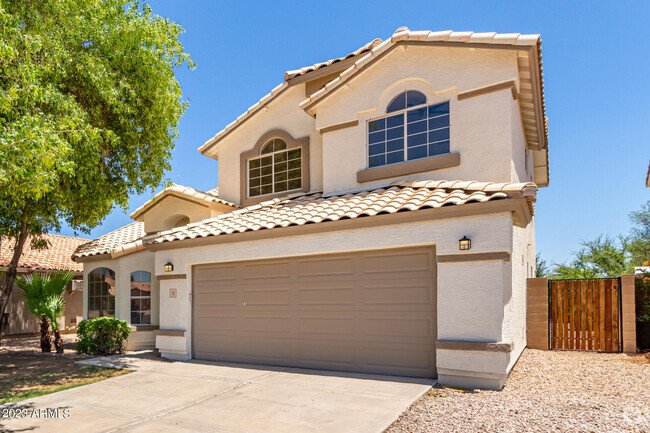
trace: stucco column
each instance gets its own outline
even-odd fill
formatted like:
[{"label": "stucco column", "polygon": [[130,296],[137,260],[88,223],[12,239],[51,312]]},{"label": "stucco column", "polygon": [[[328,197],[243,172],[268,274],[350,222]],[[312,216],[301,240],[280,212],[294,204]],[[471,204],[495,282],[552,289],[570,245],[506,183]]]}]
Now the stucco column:
[{"label": "stucco column", "polygon": [[635,279],[634,275],[623,275],[621,278],[622,325],[623,351],[626,353],[636,353],[637,346],[636,341],[636,326],[635,303]]},{"label": "stucco column", "polygon": [[527,347],[534,349],[548,350],[549,344],[549,335],[548,312],[549,303],[548,294],[548,278],[529,278],[527,281],[527,314],[526,318],[527,328]]}]

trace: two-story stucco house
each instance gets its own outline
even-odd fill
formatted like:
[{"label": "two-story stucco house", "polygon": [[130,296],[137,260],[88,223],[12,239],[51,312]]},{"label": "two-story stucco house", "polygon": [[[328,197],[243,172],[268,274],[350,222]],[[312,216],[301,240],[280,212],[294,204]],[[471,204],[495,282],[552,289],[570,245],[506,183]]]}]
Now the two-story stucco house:
[{"label": "two-story stucco house", "polygon": [[192,358],[436,378],[445,384],[500,389],[526,344],[526,278],[535,276],[534,205],[538,188],[548,185],[547,137],[539,35],[413,31],[402,27],[386,40],[376,39],[347,56],[288,72],[280,85],[198,149],[202,155],[219,161],[218,190],[203,192],[176,185],[167,188],[132,214],[135,222],[78,248],[74,258],[84,264],[84,317],[112,315],[130,322],[136,330],[128,340],[132,347],[155,346],[165,358]]}]

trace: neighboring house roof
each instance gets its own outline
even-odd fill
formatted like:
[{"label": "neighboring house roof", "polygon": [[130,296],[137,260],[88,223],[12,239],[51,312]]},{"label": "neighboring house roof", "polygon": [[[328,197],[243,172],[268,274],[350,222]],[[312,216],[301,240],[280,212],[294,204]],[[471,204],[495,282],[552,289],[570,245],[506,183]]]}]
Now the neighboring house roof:
[{"label": "neighboring house roof", "polygon": [[[26,242],[19,260],[18,267],[30,270],[71,270],[77,272],[82,272],[83,268],[82,264],[74,262],[71,257],[77,247],[90,241],[88,239],[78,238],[52,234],[47,234],[42,237],[48,242],[49,246],[47,249],[32,249],[29,238]],[[13,255],[14,245],[14,240],[11,238],[3,237],[0,242],[0,267],[6,267],[10,262]]]},{"label": "neighboring house roof", "polygon": [[368,52],[383,42],[381,39],[377,38],[366,44],[355,51],[342,57],[332,59],[309,66],[285,72],[285,81],[317,70],[345,60]]},{"label": "neighboring house roof", "polygon": [[646,178],[646,187],[649,187],[650,189],[650,165],[649,163],[648,172]]},{"label": "neighboring house roof", "polygon": [[73,260],[77,258],[109,254],[114,258],[144,249],[142,238],[145,234],[144,227],[144,223],[136,221],[91,241],[79,246],[72,255]]},{"label": "neighboring house roof", "polygon": [[157,203],[164,197],[169,195],[176,196],[191,200],[201,204],[206,204],[217,203],[229,206],[235,208],[235,209],[241,207],[218,197],[218,188],[215,188],[206,192],[200,191],[193,188],[176,184],[172,184],[156,194],[155,196],[133,212],[130,216],[132,219],[136,219]]},{"label": "neighboring house roof", "polygon": [[[319,102],[342,86],[367,66],[382,56],[398,44],[406,42],[425,43],[431,43],[448,46],[458,45],[479,46],[518,46],[528,50],[531,46],[536,52],[536,58],[530,60],[535,62],[535,69],[539,68],[538,87],[537,92],[534,85],[529,91],[527,84],[519,89],[522,96],[531,96],[531,108],[534,108],[534,99],[538,98],[539,108],[541,118],[537,118],[535,111],[528,111],[522,107],[522,115],[525,126],[530,127],[541,128],[541,134],[537,134],[541,139],[532,137],[527,132],[527,139],[539,148],[546,148],[548,143],[548,131],[545,111],[541,49],[541,39],[539,34],[525,35],[517,33],[500,34],[493,32],[482,33],[445,31],[411,31],[405,27],[401,27],[389,38],[358,59],[355,63],[330,82],[323,88],[311,95],[299,105],[302,109],[309,112]],[[529,75],[534,74],[534,69],[528,70],[528,64],[525,68]]]},{"label": "neighboring house roof", "polygon": [[449,181],[420,181],[416,182],[397,182],[386,188],[326,197],[321,193],[303,194],[294,194],[265,202],[200,222],[158,233],[145,239],[145,245],[193,239],[294,226],[365,217],[431,208],[440,208],[446,206],[458,206],[474,202],[488,202],[494,200],[521,197],[525,197],[528,204],[528,212],[532,215],[534,211],[533,204],[536,198],[537,186],[533,183],[504,183]]}]

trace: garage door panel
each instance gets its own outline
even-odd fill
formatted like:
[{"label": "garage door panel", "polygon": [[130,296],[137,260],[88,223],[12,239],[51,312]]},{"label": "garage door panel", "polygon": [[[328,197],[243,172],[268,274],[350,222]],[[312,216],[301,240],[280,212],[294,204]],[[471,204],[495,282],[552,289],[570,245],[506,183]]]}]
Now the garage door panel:
[{"label": "garage door panel", "polygon": [[334,366],[343,369],[352,369],[357,362],[356,349],[352,344],[346,344],[337,342],[326,344],[318,344],[309,341],[305,341],[300,344],[295,344],[296,361],[300,365],[308,365],[312,368],[321,368],[330,369]]},{"label": "garage door panel", "polygon": [[354,334],[354,322],[355,320],[353,316],[343,317],[336,315],[339,317],[332,317],[324,316],[318,312],[308,317],[300,317],[298,320],[298,332],[300,336],[308,336],[314,334],[322,336],[345,336],[352,337]]},{"label": "garage door panel", "polygon": [[364,274],[375,275],[395,273],[396,272],[403,274],[410,272],[431,272],[433,263],[431,254],[424,253],[417,251],[406,254],[402,252],[396,253],[388,251],[380,253],[368,253],[361,258],[361,269]]},{"label": "garage door panel", "polygon": [[253,264],[245,264],[241,266],[241,274],[240,278],[245,281],[250,280],[262,280],[285,279],[290,276],[291,266],[287,261],[274,261],[269,263]]},{"label": "garage door panel", "polygon": [[431,319],[427,317],[406,317],[403,315],[389,314],[391,315],[370,317],[366,316],[362,322],[362,329],[360,333],[371,336],[382,336],[405,337],[418,339],[419,337],[430,338],[432,343],[434,342],[433,329],[433,324]]},{"label": "garage door panel", "polygon": [[431,290],[431,284],[430,280],[419,279],[415,281],[409,280],[407,281],[391,280],[375,281],[363,281],[363,303],[368,305],[377,304],[385,304],[394,305],[398,304],[419,305],[424,305],[430,308],[434,300]]},{"label": "garage door panel", "polygon": [[237,281],[237,273],[238,267],[235,265],[203,265],[200,273],[195,276],[194,281],[195,285],[201,285],[202,282],[206,286],[215,287],[213,283],[221,281]]},{"label": "garage door panel", "polygon": [[[215,314],[208,312],[195,311],[197,321],[203,324],[198,330],[211,332],[222,331],[232,332],[240,328],[239,318],[237,315]],[[223,313],[231,313],[227,311]]]},{"label": "garage door panel", "polygon": [[240,341],[241,350],[243,355],[248,362],[261,362],[277,364],[281,364],[284,359],[291,359],[291,340],[287,339],[276,339],[272,341],[264,338],[248,338]]},{"label": "garage door panel", "polygon": [[388,375],[391,372],[407,373],[410,371],[430,371],[435,368],[433,349],[415,349],[411,347],[402,347],[388,348],[381,346],[366,347],[360,354],[361,362],[365,365],[367,369],[386,372]]},{"label": "garage door panel", "polygon": [[305,259],[297,260],[297,264],[296,273],[299,278],[312,278],[325,277],[328,279],[353,275],[354,271],[353,261],[348,258],[344,258],[332,257],[334,258],[322,259]]},{"label": "garage door panel", "polygon": [[202,308],[215,306],[228,307],[232,307],[238,305],[237,296],[237,290],[210,291],[208,288],[196,289],[195,287],[195,296],[199,296],[201,300],[201,305],[196,307]]},{"label": "garage door panel", "polygon": [[291,331],[291,319],[286,315],[280,316],[268,314],[245,314],[243,318],[243,330],[248,333],[263,334],[289,334]]},{"label": "garage door panel", "polygon": [[279,289],[272,289],[259,287],[261,288],[245,288],[242,290],[243,294],[243,300],[246,306],[262,306],[285,305],[289,305],[291,300],[291,294],[289,288]]},{"label": "garage door panel", "polygon": [[319,305],[324,307],[331,306],[354,305],[354,298],[355,292],[354,288],[349,282],[331,283],[326,283],[315,284],[305,283],[305,285],[297,289],[297,301],[298,305],[314,306]]},{"label": "garage door panel", "polygon": [[[244,262],[222,265],[198,266],[194,268],[193,305],[193,353],[196,358],[230,361],[413,376],[435,377],[436,302],[434,249],[430,247],[412,248]],[[219,275],[222,266],[226,271],[224,276]]]}]

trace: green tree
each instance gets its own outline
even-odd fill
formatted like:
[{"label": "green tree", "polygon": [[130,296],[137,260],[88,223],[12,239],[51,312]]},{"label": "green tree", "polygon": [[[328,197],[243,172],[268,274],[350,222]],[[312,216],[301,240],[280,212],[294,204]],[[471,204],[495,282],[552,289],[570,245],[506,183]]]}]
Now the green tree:
[{"label": "green tree", "polygon": [[41,234],[58,229],[63,222],[82,233],[97,225],[116,205],[126,209],[129,195],[142,193],[159,185],[168,169],[179,120],[187,107],[174,74],[174,68],[195,66],[179,41],[183,30],[179,25],[154,14],[148,5],[124,0],[0,0],[0,222],[0,241],[12,241],[13,255],[5,276],[0,299],[0,318],[5,311],[15,278],[18,261],[27,240],[42,246]]},{"label": "green tree", "polygon": [[630,268],[642,266],[644,262],[650,260],[650,200],[637,211],[629,213],[629,219],[634,224],[626,240],[627,248],[630,254]]},{"label": "green tree", "polygon": [[546,260],[542,259],[541,254],[537,252],[536,257],[536,277],[539,278],[544,278],[549,276],[549,268],[547,264]]},{"label": "green tree", "polygon": [[574,254],[574,259],[568,264],[564,263],[555,265],[552,272],[553,278],[586,278],[609,277],[616,277],[625,273],[628,267],[628,258],[626,242],[620,242],[609,236],[600,235],[594,241],[581,241],[582,248]]},{"label": "green tree", "polygon": [[21,295],[25,302],[25,309],[40,320],[41,344],[41,348],[43,352],[51,352],[51,341],[49,333],[49,327],[51,325],[55,338],[54,342],[57,353],[63,353],[63,345],[57,321],[63,314],[65,306],[63,295],[69,282],[74,278],[75,273],[71,271],[54,272],[49,275],[42,275],[37,273],[27,276],[23,276],[16,278],[16,284],[21,291]]}]

